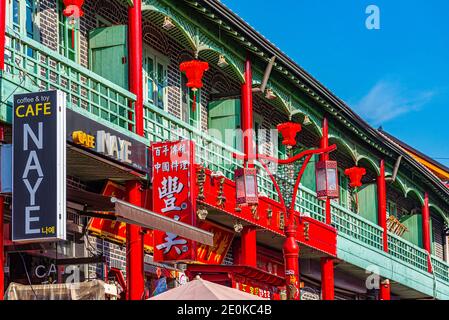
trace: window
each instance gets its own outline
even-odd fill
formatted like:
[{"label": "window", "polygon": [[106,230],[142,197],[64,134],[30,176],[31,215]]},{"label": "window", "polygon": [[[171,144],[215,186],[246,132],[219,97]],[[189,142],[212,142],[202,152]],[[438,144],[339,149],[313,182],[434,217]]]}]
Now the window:
[{"label": "window", "polygon": [[349,183],[348,178],[344,173],[343,171],[339,170],[338,174],[340,190],[339,204],[344,207],[346,208],[350,207],[348,206],[349,192]]},{"label": "window", "polygon": [[77,24],[71,24],[70,19],[69,19],[63,15],[64,5],[62,1],[59,1],[58,12],[58,21],[59,43],[59,53],[63,55],[72,61],[77,62],[78,56],[77,51],[78,53],[79,32]]},{"label": "window", "polygon": [[166,58],[157,54],[148,47],[144,49],[143,67],[144,71],[144,93],[146,101],[156,106],[161,109],[165,110],[167,102],[167,67],[168,63]]},{"label": "window", "polygon": [[[191,89],[187,87],[187,80],[186,76],[182,73],[181,79],[182,101],[182,117],[183,121],[197,128],[199,127],[200,119],[199,114],[200,116],[200,112],[201,100],[200,93],[198,90],[196,96]],[[196,98],[196,106],[194,110],[193,107],[194,98]]]},{"label": "window", "polygon": [[394,215],[392,216],[398,217],[397,213],[398,215],[397,207],[396,203],[395,203],[391,201],[387,201],[387,210],[388,216]]},{"label": "window", "polygon": [[[25,35],[29,38],[36,40],[35,38],[38,34],[35,29],[35,23],[34,19],[35,15],[35,9],[34,4],[32,0],[11,0],[7,2],[8,6],[6,17],[9,26],[16,32]],[[28,48],[27,52],[28,56],[33,57],[34,53],[33,49]]]}]

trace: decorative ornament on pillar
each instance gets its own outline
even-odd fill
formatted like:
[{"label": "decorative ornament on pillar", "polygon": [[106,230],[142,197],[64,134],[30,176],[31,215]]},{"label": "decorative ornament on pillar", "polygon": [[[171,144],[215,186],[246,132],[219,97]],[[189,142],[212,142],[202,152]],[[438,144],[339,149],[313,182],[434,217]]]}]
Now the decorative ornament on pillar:
[{"label": "decorative ornament on pillar", "polygon": [[180,67],[180,71],[185,73],[188,80],[187,85],[193,92],[193,98],[192,109],[194,113],[196,109],[197,91],[203,87],[202,79],[205,72],[209,70],[209,64],[206,62],[198,60],[192,60],[181,63]]},{"label": "decorative ornament on pillar", "polygon": [[292,220],[287,226],[285,232],[287,238],[284,244],[283,248],[285,268],[285,273],[287,288],[287,300],[300,300],[300,290],[299,267],[299,246],[296,240],[297,225]]},{"label": "decorative ornament on pillar", "polygon": [[302,129],[301,125],[298,123],[291,122],[287,122],[278,125],[277,128],[283,138],[282,144],[291,148],[292,147],[296,145],[296,136]]},{"label": "decorative ornament on pillar", "polygon": [[325,161],[319,161],[316,165],[316,185],[317,197],[322,200],[323,199],[332,199],[339,198],[339,191],[337,161],[323,160]]},{"label": "decorative ornament on pillar", "polygon": [[366,169],[362,167],[351,167],[353,168],[346,169],[344,173],[349,177],[350,181],[350,186],[354,188],[357,188],[362,186],[363,185],[361,179],[362,181],[363,176],[366,175]]}]

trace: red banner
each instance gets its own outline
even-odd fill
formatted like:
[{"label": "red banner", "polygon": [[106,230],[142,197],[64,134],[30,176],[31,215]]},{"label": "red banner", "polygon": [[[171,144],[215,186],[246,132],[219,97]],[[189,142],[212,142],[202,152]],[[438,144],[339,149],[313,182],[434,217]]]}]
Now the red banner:
[{"label": "red banner", "polygon": [[[165,142],[152,144],[152,166],[153,188],[153,211],[181,222],[195,226],[196,224],[196,203],[192,188],[194,184],[195,175],[194,166],[194,143],[191,141],[178,141],[174,142]],[[178,235],[161,231],[154,231],[154,261],[158,262],[177,261],[183,261],[187,262],[194,261],[196,257],[196,246],[195,242],[179,237]]]},{"label": "red banner", "polygon": [[[92,218],[89,223],[88,229],[92,234],[102,238],[104,238],[116,243],[125,244],[126,242],[126,223],[110,220],[98,218]],[[125,200],[126,196],[126,191],[124,187],[120,185],[110,181],[108,181],[103,188],[102,195],[114,197],[121,200]],[[145,235],[144,242],[144,248],[146,252],[153,252],[153,232],[149,232]],[[147,203],[151,203],[148,200]]]},{"label": "red banner", "polygon": [[203,221],[199,223],[199,228],[214,234],[214,246],[208,246],[203,244],[199,244],[197,250],[197,262],[210,265],[221,265],[231,245],[234,236],[234,232],[225,229],[209,222]]}]

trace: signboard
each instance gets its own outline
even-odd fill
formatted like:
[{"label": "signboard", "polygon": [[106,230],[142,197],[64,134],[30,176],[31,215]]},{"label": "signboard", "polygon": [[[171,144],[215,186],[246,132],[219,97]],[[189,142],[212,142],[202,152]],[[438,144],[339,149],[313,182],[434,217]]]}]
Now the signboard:
[{"label": "signboard", "polygon": [[209,222],[201,221],[198,226],[200,228],[206,231],[210,232],[214,234],[214,245],[213,247],[202,244],[198,245],[197,252],[197,257],[196,261],[200,263],[211,265],[221,265],[232,243],[234,236],[234,232],[225,229]]},{"label": "signboard", "polygon": [[[88,230],[93,234],[102,238],[110,240],[114,242],[123,244],[126,243],[126,223],[110,220],[98,218],[93,218],[89,221]],[[114,197],[121,200],[125,200],[126,195],[126,191],[124,187],[115,183],[109,180],[105,185],[103,189],[102,195]],[[147,232],[144,237],[144,250],[147,252],[153,252],[153,232]],[[145,203],[150,203],[150,201],[145,201]],[[147,205],[146,209],[150,209]]]},{"label": "signboard", "polygon": [[59,91],[50,91],[37,93],[19,94],[14,96],[13,135],[13,198],[12,221],[12,240],[18,242],[36,242],[62,240],[66,239],[66,144],[65,137],[66,133],[65,120],[66,115],[65,94]]},{"label": "signboard", "polygon": [[105,158],[109,159],[142,172],[148,173],[147,153],[148,151],[146,144],[114,130],[91,119],[71,110],[67,110],[67,141]]},{"label": "signboard", "polygon": [[250,281],[247,281],[243,282],[235,282],[234,288],[243,292],[244,292],[263,298],[267,299],[271,299],[272,296],[271,291],[260,287]]},{"label": "signboard", "polygon": [[[187,224],[196,226],[196,205],[193,190],[193,186],[195,177],[194,166],[194,143],[191,141],[178,141],[176,142],[165,142],[152,144],[152,165],[153,188],[153,211]],[[195,261],[196,252],[196,248],[195,242],[182,238],[175,234],[154,230],[154,261],[160,262],[177,261]]]}]

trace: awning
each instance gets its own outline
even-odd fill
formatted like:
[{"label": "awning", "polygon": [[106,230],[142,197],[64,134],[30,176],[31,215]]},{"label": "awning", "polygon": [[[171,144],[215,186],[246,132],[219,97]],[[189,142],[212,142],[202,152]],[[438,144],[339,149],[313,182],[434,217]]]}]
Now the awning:
[{"label": "awning", "polygon": [[207,232],[203,230],[150,211],[111,197],[111,202],[115,204],[115,216],[118,221],[138,225],[145,228],[160,230],[168,233],[172,233],[184,238],[198,242],[209,246],[213,246],[213,233]]},{"label": "awning", "polygon": [[213,233],[207,232],[203,230],[156,213],[136,206],[124,201],[83,190],[79,190],[72,188],[67,188],[67,200],[71,202],[79,205],[79,214],[91,217],[95,217],[127,223],[153,230],[160,230],[165,232],[172,233],[184,238],[204,244],[209,246],[213,246]]}]

